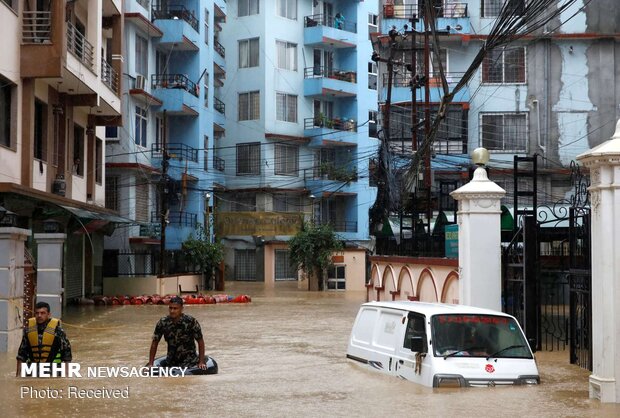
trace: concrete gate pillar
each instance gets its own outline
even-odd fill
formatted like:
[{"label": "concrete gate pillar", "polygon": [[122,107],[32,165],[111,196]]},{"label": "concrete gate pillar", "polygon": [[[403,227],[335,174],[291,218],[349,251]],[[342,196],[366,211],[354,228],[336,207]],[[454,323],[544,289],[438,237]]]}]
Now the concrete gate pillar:
[{"label": "concrete gate pillar", "polygon": [[472,161],[480,166],[475,170],[472,181],[451,193],[452,197],[458,201],[458,232],[459,266],[460,277],[459,282],[459,304],[473,306],[501,311],[501,217],[500,200],[505,194],[504,189],[488,179],[487,173],[483,166],[489,161],[489,152],[483,148],[477,148],[472,154]]},{"label": "concrete gate pillar", "polygon": [[592,344],[593,372],[589,379],[589,388],[590,398],[595,398],[603,402],[620,402],[620,302],[618,298],[620,294],[620,121],[618,121],[615,132],[611,139],[577,157],[582,164],[590,169],[591,185],[589,189],[591,200],[591,253],[592,275],[591,295],[592,305]]},{"label": "concrete gate pillar", "polygon": [[50,306],[53,317],[60,319],[62,315],[62,273],[64,249],[64,243],[66,239],[66,234],[62,233],[37,233],[33,235],[37,245],[37,293],[36,298],[37,302],[47,302]]},{"label": "concrete gate pillar", "polygon": [[23,321],[24,269],[24,241],[31,235],[31,231],[14,227],[1,227],[0,232],[0,352],[16,352],[21,341]]}]

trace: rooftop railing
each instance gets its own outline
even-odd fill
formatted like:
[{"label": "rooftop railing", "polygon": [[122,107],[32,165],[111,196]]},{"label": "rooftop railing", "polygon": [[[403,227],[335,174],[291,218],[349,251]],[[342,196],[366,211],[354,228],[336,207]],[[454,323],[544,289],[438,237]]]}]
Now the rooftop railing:
[{"label": "rooftop railing", "polygon": [[180,19],[186,22],[197,32],[199,31],[198,26],[198,20],[195,15],[194,12],[188,9],[183,5],[173,4],[158,4],[153,6],[152,11],[152,21],[168,19],[176,20]]}]

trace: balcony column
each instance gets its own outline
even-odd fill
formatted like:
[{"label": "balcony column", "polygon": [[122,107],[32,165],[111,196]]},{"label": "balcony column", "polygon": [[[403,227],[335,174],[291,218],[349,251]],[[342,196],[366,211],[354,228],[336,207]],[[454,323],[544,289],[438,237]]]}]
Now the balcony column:
[{"label": "balcony column", "polygon": [[[124,49],[124,21],[121,15],[116,15],[112,17],[112,30],[113,34],[112,39],[111,51],[112,55],[112,61],[111,65],[118,75],[117,90],[116,92],[119,97],[122,92],[123,77],[121,76],[123,73],[123,63],[124,59],[122,53]],[[123,111],[121,115],[125,115]]]},{"label": "balcony column", "polygon": [[22,80],[22,104],[20,113],[22,120],[21,151],[21,184],[26,187],[32,187],[32,172],[34,151],[35,97],[34,98],[35,79],[31,78],[26,78]]},{"label": "balcony column", "polygon": [[96,150],[95,144],[96,140],[95,133],[95,127],[96,119],[95,115],[89,115],[88,118],[86,132],[85,157],[84,175],[86,179],[87,193],[87,200],[92,200],[94,203],[95,197],[95,180]]},{"label": "balcony column", "polygon": [[30,230],[12,227],[1,227],[0,232],[0,352],[16,352],[21,340],[22,328],[24,285],[24,243],[31,234]]},{"label": "balcony column", "polygon": [[620,212],[620,121],[618,121],[615,132],[611,139],[576,157],[582,164],[590,169],[591,185],[589,189],[591,200],[591,295],[592,315],[591,319],[592,339],[591,345],[593,368],[589,381],[589,396],[603,402],[611,402],[620,403],[620,306],[617,299],[620,292],[620,223],[618,216]]},{"label": "balcony column", "polygon": [[501,218],[500,199],[506,194],[502,188],[488,179],[487,173],[483,166],[489,159],[488,151],[483,148],[477,148],[472,155],[474,162],[480,165],[474,172],[473,180],[450,194],[458,203],[458,238],[460,279],[459,280],[459,300],[460,304],[501,311]]},{"label": "balcony column", "polygon": [[49,302],[52,314],[56,318],[61,318],[62,310],[63,276],[62,271],[63,265],[64,243],[66,239],[66,234],[62,233],[38,233],[33,235],[37,245],[37,301]]}]

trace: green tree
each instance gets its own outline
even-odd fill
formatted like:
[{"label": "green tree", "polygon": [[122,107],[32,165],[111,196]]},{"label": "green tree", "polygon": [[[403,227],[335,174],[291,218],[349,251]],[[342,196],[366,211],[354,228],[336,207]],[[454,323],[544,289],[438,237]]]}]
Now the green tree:
[{"label": "green tree", "polygon": [[198,222],[195,233],[191,233],[182,245],[186,260],[191,264],[198,268],[203,275],[207,287],[211,280],[214,269],[218,266],[223,259],[224,255],[224,250],[222,244],[218,242],[210,243],[210,239],[201,223]]},{"label": "green tree", "polygon": [[298,268],[304,271],[309,281],[309,290],[323,290],[323,279],[327,269],[332,263],[332,255],[343,248],[342,244],[336,237],[335,233],[330,225],[316,225],[312,223],[305,223],[302,228],[289,242],[290,256],[291,262],[295,264]]}]

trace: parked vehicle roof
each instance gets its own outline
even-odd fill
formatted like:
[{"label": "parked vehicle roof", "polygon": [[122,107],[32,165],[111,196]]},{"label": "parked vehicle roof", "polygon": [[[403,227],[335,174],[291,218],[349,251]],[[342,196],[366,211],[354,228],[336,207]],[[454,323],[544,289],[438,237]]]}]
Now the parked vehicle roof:
[{"label": "parked vehicle roof", "polygon": [[428,315],[445,314],[455,314],[459,313],[472,314],[481,314],[501,316],[511,317],[511,316],[502,312],[493,310],[469,306],[463,305],[447,304],[410,301],[376,301],[365,303],[364,306],[372,306],[389,308],[408,311],[414,311]]}]

